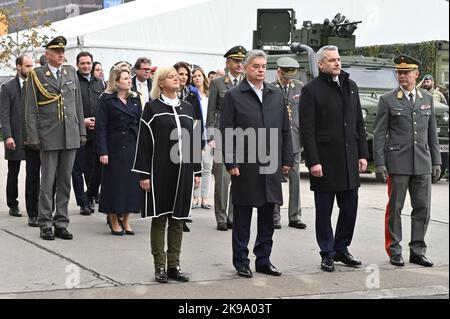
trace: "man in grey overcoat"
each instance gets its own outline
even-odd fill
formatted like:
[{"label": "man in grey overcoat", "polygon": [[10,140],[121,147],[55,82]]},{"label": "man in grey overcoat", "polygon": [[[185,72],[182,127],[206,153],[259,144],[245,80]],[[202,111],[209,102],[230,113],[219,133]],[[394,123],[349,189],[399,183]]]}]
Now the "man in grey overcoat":
[{"label": "man in grey overcoat", "polygon": [[[27,82],[25,96],[25,125],[27,141],[27,146],[36,149],[40,149],[41,163],[41,182],[39,200],[39,225],[41,229],[40,237],[45,240],[52,240],[56,237],[70,241],[74,237],[67,229],[69,222],[68,205],[71,187],[71,174],[77,149],[86,142],[86,129],[84,123],[83,108],[80,87],[75,68],[68,65],[62,65],[65,61],[65,47],[67,42],[64,37],[58,36],[46,45],[46,55],[48,59],[48,64],[31,71]],[[53,185],[56,180],[56,210],[54,218],[52,214],[52,201]]]},{"label": "man in grey overcoat", "polygon": [[292,139],[287,110],[284,104],[282,92],[272,84],[265,82],[267,62],[267,56],[263,51],[255,50],[247,53],[244,63],[247,76],[238,86],[228,91],[225,97],[220,125],[223,140],[222,144],[226,169],[231,176],[234,218],[232,239],[233,259],[233,264],[239,276],[249,278],[253,276],[250,266],[248,245],[250,237],[250,232],[253,208],[257,208],[258,214],[258,223],[256,240],[253,251],[256,257],[255,264],[255,271],[273,276],[281,276],[281,272],[272,264],[270,259],[273,242],[274,225],[273,214],[275,204],[283,205],[281,181],[282,173],[286,174],[293,165]]},{"label": "man in grey overcoat", "polygon": [[1,123],[2,133],[4,141],[5,153],[5,158],[8,162],[7,186],[6,191],[7,204],[9,208],[9,215],[16,217],[22,217],[19,207],[18,196],[18,177],[20,169],[21,161],[25,159],[25,154],[23,149],[21,131],[22,123],[22,88],[29,72],[33,66],[33,61],[29,56],[21,55],[16,60],[16,65],[17,73],[15,77],[3,85],[0,90]]},{"label": "man in grey overcoat", "polygon": [[407,191],[409,190],[413,210],[411,214],[411,223],[410,262],[430,268],[434,264],[425,257],[426,251],[425,237],[430,218],[431,194],[431,188],[432,178],[437,179],[440,175],[441,158],[439,150],[436,119],[433,98],[429,93],[422,89],[416,87],[416,82],[419,75],[419,61],[406,55],[399,55],[395,59],[399,87],[387,93],[380,98],[375,124],[374,145],[374,156],[377,174],[381,174],[388,183],[389,202],[386,209],[385,248],[390,258],[390,264],[401,267],[405,265],[402,256],[402,248],[400,244],[402,238],[401,215]]}]

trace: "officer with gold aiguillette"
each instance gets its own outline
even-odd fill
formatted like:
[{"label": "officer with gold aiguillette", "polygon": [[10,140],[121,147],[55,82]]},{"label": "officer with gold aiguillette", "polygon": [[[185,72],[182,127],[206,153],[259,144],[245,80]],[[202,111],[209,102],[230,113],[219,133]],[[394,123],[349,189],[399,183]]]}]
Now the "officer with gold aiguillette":
[{"label": "officer with gold aiguillette", "polygon": [[[301,92],[304,84],[298,80],[298,71],[300,67],[299,63],[295,59],[288,57],[283,57],[277,60],[278,71],[277,72],[277,80],[272,83],[283,91],[284,95],[285,105],[287,108],[291,127],[293,150],[295,158],[294,167],[288,172],[289,184],[289,206],[288,210],[289,222],[288,226],[299,229],[305,229],[306,225],[301,220],[300,182],[300,170],[301,146],[299,120],[299,104]],[[276,230],[281,228],[280,222],[281,218],[279,205],[275,205],[274,212],[274,226]]]},{"label": "officer with gold aiguillette", "polygon": [[[71,188],[71,174],[77,150],[81,144],[86,142],[86,130],[84,124],[83,108],[79,83],[75,68],[68,65],[63,65],[65,61],[65,49],[67,41],[63,36],[57,36],[45,46],[46,50],[45,54],[48,60],[48,65],[38,67],[31,71],[27,81],[25,95],[25,129],[26,137],[25,144],[31,148],[40,150],[41,164],[41,182],[39,198],[39,215],[40,237],[45,240],[52,240],[56,237],[67,240],[73,239],[73,235],[67,230],[69,223],[68,205]],[[52,216],[52,202],[53,186],[56,182],[56,202],[55,217]]]}]

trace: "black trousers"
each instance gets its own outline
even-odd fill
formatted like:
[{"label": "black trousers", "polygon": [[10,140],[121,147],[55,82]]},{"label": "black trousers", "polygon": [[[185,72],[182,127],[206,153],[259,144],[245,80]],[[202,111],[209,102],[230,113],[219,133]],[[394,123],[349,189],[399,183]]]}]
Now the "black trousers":
[{"label": "black trousers", "polygon": [[101,182],[101,176],[102,166],[96,153],[95,148],[95,139],[91,139],[86,143],[85,148],[85,175],[87,187],[87,191],[86,192],[87,198],[91,200],[94,197],[98,197],[99,190]]},{"label": "black trousers", "polygon": [[40,156],[40,152],[38,151],[25,148],[26,170],[26,182],[25,180],[26,187],[25,191],[26,207],[27,213],[29,217],[38,217],[38,203],[39,199],[40,179],[40,169],[41,163]]},{"label": "black trousers", "polygon": [[[250,231],[253,207],[249,206],[243,206],[233,205],[233,211],[234,215],[233,220],[232,246],[233,252],[233,265],[237,270],[245,266],[250,266],[250,261],[248,257],[249,252],[248,245],[250,237]],[[273,242],[272,238],[274,231],[274,222],[273,218],[274,204],[267,204],[264,206],[257,208],[258,213],[257,226],[257,235],[253,252],[256,257],[256,266],[264,266],[270,264],[270,258]]]},{"label": "black trousers", "polygon": [[77,150],[72,172],[72,181],[74,193],[76,198],[77,206],[82,207],[87,206],[87,200],[85,192],[85,180],[83,175],[85,172],[85,148],[86,147],[82,146]]},{"label": "black trousers", "polygon": [[6,191],[7,200],[7,204],[9,208],[17,207],[19,203],[18,200],[18,176],[20,171],[20,167],[21,161],[15,161],[9,160],[8,163],[7,184]]},{"label": "black trousers", "polygon": [[[351,243],[353,236],[356,219],[358,203],[358,190],[352,190],[341,192],[323,192],[317,191],[314,193],[316,210],[316,236],[320,249],[320,253],[322,257],[328,256],[333,257],[337,251],[343,253],[348,252],[347,248]],[[334,204],[335,198],[340,209],[335,235],[334,237],[331,221],[331,217]]]}]

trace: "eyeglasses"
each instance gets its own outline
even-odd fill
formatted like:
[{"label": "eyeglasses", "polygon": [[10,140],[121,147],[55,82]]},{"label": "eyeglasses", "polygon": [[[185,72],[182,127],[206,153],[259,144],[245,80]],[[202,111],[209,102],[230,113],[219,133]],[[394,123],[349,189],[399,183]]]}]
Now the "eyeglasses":
[{"label": "eyeglasses", "polygon": [[142,69],[138,69],[140,70],[149,73],[147,72],[151,72],[151,68],[140,68]]}]

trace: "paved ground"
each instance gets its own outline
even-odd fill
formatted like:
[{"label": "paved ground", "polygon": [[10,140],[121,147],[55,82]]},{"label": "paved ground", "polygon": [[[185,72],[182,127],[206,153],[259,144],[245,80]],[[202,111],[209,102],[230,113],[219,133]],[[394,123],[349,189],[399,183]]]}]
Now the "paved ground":
[{"label": "paved ground", "polygon": [[[409,263],[402,270],[391,266],[384,250],[384,208],[386,204],[386,186],[375,183],[374,175],[363,176],[363,184],[360,194],[360,207],[354,239],[351,249],[352,254],[361,259],[365,265],[357,270],[338,265],[335,273],[325,273],[320,270],[320,257],[315,239],[313,202],[306,175],[302,175],[303,221],[308,224],[307,230],[298,230],[287,227],[285,206],[282,212],[282,229],[275,232],[272,262],[284,272],[281,278],[271,278],[257,273],[253,279],[243,279],[236,276],[231,263],[231,232],[216,232],[213,211],[195,210],[193,215],[194,223],[190,224],[192,232],[185,234],[183,245],[182,269],[191,276],[191,283],[160,285],[153,282],[153,261],[149,247],[149,220],[134,219],[132,223],[137,235],[117,238],[110,235],[104,215],[97,213],[89,217],[79,216],[73,195],[70,205],[71,223],[69,228],[74,234],[74,240],[66,242],[59,240],[48,242],[40,240],[38,230],[28,227],[26,218],[13,218],[8,215],[5,196],[6,173],[6,162],[2,160],[0,164],[0,174],[4,177],[0,182],[0,298],[113,298],[238,299],[271,298],[282,299],[303,298],[310,299],[357,298],[448,298],[449,290],[449,195],[448,182],[443,181],[433,186],[432,217],[427,237],[428,255],[435,263],[437,267],[426,269]],[[404,209],[404,256],[408,259],[407,243],[410,237],[409,201]],[[20,180],[20,206],[25,209],[23,192],[24,186],[24,169],[23,165]],[[254,226],[250,246],[254,242]],[[0,154],[3,159],[3,145]],[[288,185],[284,184],[284,194]]]}]

